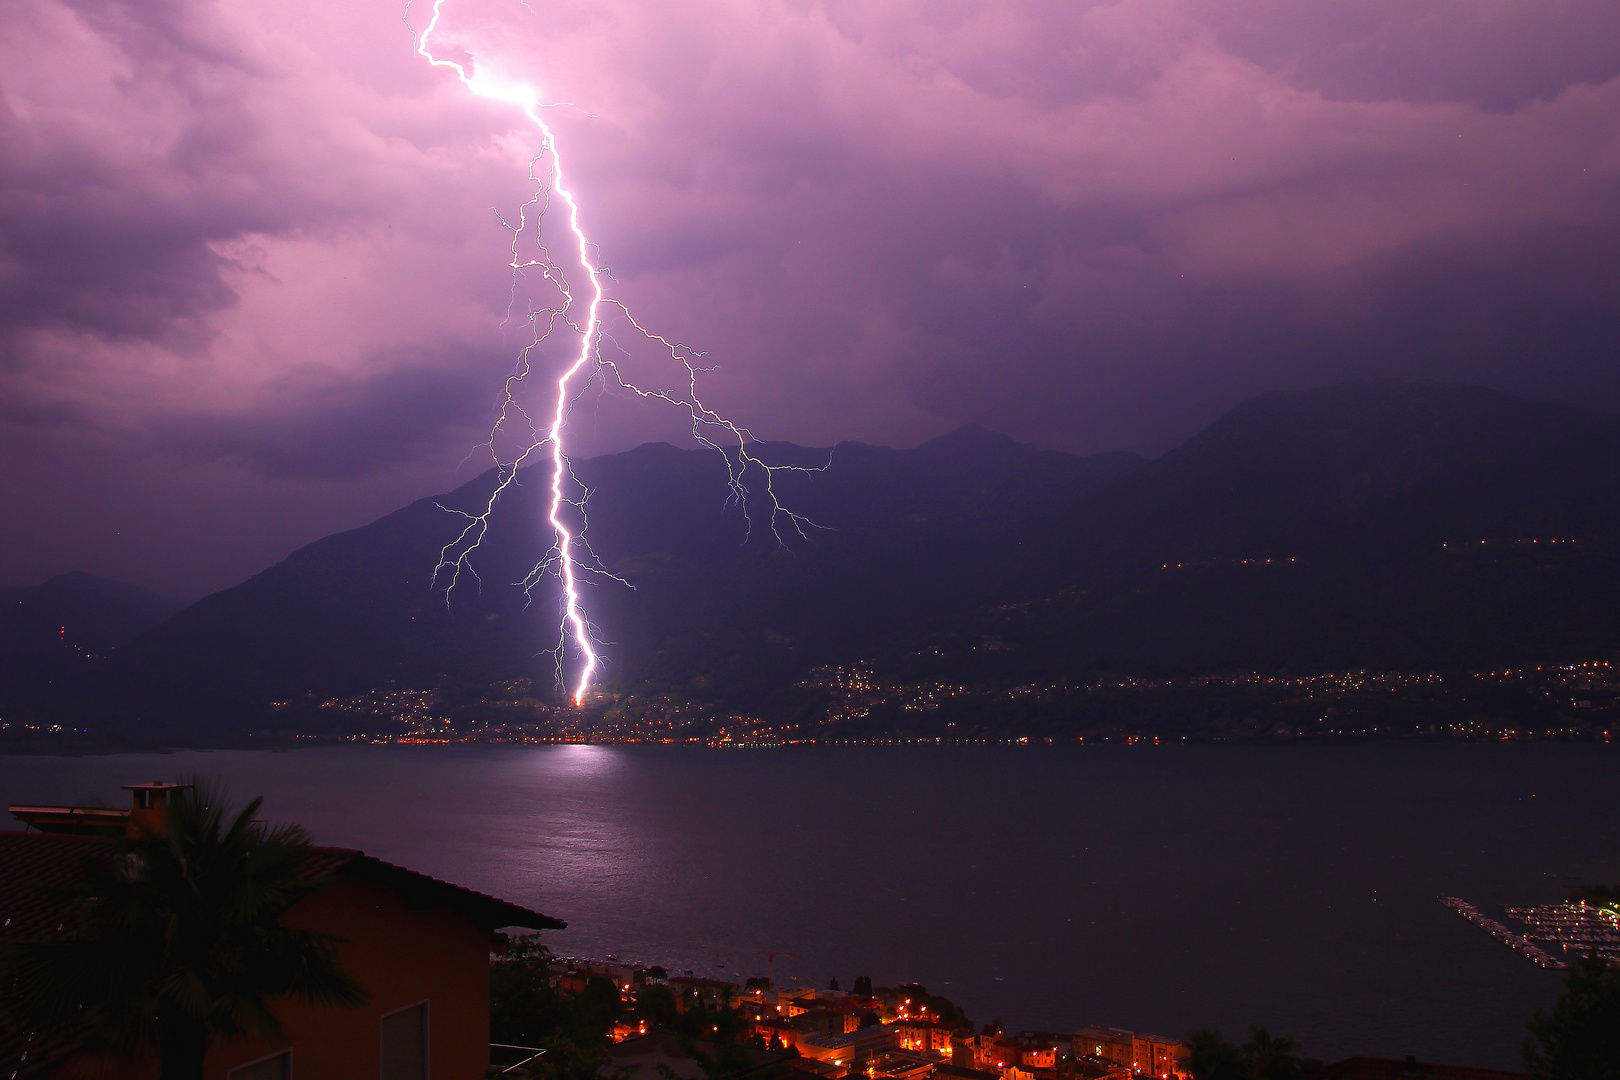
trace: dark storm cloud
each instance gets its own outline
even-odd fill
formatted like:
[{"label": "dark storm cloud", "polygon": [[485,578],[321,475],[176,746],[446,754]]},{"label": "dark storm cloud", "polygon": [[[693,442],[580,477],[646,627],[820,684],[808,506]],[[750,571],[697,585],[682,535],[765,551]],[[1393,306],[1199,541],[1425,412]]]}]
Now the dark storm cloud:
[{"label": "dark storm cloud", "polygon": [[1511,110],[1533,100],[1550,100],[1577,83],[1603,83],[1620,74],[1620,48],[1616,48],[1616,10],[1607,0],[1570,0],[1560,3],[1479,3],[1443,5],[1396,0],[1324,0],[1306,5],[1280,0],[1232,0],[1208,5],[1207,16],[1227,48],[1285,76],[1291,82],[1333,98],[1352,100],[1468,101],[1494,111]]},{"label": "dark storm cloud", "polygon": [[[37,178],[52,194],[36,199],[12,198],[0,223],[5,235],[0,260],[0,322],[8,331],[64,325],[112,337],[162,337],[210,312],[231,304],[237,293],[221,278],[227,262],[207,248],[208,229],[190,213],[175,214],[172,207],[122,205],[115,215],[103,216],[89,207],[95,200],[81,172],[70,178]],[[63,205],[70,198],[78,205]]]},{"label": "dark storm cloud", "polygon": [[[968,420],[1071,450],[1162,450],[1251,393],[1369,374],[1478,380],[1522,393],[1620,408],[1620,258],[1620,6],[1588,0],[1458,3],[1345,0],[1089,0],[1069,4],[978,0],[447,1],[441,43],[492,72],[578,106],[549,111],[613,289],[648,327],[704,350],[711,397],[764,438],[909,444]],[[508,238],[490,208],[511,219],[536,140],[522,117],[421,63],[392,5],[320,2],[29,0],[0,47],[0,425],[148,450],[150,459],[239,467],[247,484],[306,480],[363,491],[402,468],[439,469],[421,493],[441,485],[477,438],[523,336],[509,319]],[[589,453],[679,432],[680,420],[595,394],[581,403],[574,448]],[[619,322],[629,372],[663,387],[681,374]],[[547,302],[532,280],[515,299]]]},{"label": "dark storm cloud", "polygon": [[[768,355],[743,375],[716,376],[757,425],[856,424],[862,437],[902,441],[928,422],[978,420],[1062,446],[1159,449],[1248,392],[1375,371],[1489,379],[1530,393],[1583,383],[1620,405],[1613,373],[1603,372],[1602,309],[1612,301],[1600,239],[1620,218],[1615,189],[1616,84],[1590,43],[1620,34],[1620,11],[1589,5],[1387,7],[1369,38],[1365,14],[1325,6],[1320,24],[1260,5],[1126,4],[827,5],[777,37],[748,16],[716,20],[698,49],[667,24],[622,39],[622,64],[677,98],[633,131],[586,131],[586,165],[629,289],[723,357]],[[1583,327],[1578,347],[1524,354],[1489,319],[1549,309]],[[1549,290],[1533,271],[1474,274],[1505,250],[1565,251],[1597,279]],[[744,60],[713,47],[733,30],[752,45]],[[633,141],[659,168],[622,172]],[[1357,75],[1354,88],[1322,86],[1331,71]],[[678,56],[687,85],[658,81]],[[1521,64],[1501,63],[1515,39],[1525,43]]]},{"label": "dark storm cloud", "polygon": [[1019,329],[1007,366],[987,367],[976,360],[996,345],[989,340],[949,357],[929,348],[913,358],[912,385],[935,412],[1024,424],[1055,442],[1081,432],[1092,446],[1139,439],[1151,448],[1168,447],[1209,416],[1211,404],[1270,390],[1373,375],[1487,382],[1515,392],[1620,410],[1613,373],[1620,360],[1620,230],[1583,228],[1506,237],[1452,236],[1416,243],[1354,269],[1303,275],[1294,280],[1242,278],[1191,282],[1161,269],[1094,271],[1081,278],[1088,310],[1068,309],[1066,325],[1030,324],[1030,303],[1013,300],[960,313],[939,307],[926,313],[957,341],[971,341],[977,326],[993,321]]},{"label": "dark storm cloud", "polygon": [[[238,184],[219,184],[219,176],[247,172],[244,152],[253,142],[254,122],[241,105],[253,82],[238,58],[201,38],[194,6],[178,2],[130,4],[79,2],[68,6],[94,35],[96,48],[84,50],[116,71],[109,81],[121,104],[118,117],[94,111],[107,101],[34,102],[26,80],[15,80],[0,99],[0,330],[65,325],[111,336],[160,337],[234,301],[235,291],[222,279],[229,262],[210,249],[210,242],[288,226],[293,214]],[[154,129],[166,128],[166,145],[158,153],[126,151]],[[40,32],[45,13],[36,9],[30,29]],[[166,115],[155,110],[179,104]]]},{"label": "dark storm cloud", "polygon": [[446,450],[450,435],[461,439],[455,448],[465,453],[466,441],[479,423],[488,421],[490,409],[483,390],[445,370],[391,368],[366,381],[336,381],[328,372],[289,373],[254,410],[233,416],[168,417],[152,433],[156,444],[188,458],[237,460],[255,471],[277,476],[348,480],[371,474],[383,466]]}]

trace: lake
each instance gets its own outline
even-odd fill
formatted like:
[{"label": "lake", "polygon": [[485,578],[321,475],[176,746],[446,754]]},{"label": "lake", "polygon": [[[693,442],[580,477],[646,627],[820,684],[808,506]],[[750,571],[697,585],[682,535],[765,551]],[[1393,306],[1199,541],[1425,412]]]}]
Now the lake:
[{"label": "lake", "polygon": [[1065,1031],[1094,1023],[1172,1035],[1208,1025],[1240,1038],[1252,1023],[1297,1037],[1308,1055],[1329,1060],[1359,1054],[1514,1068],[1528,1013],[1557,996],[1562,974],[1539,969],[1437,902],[1442,893],[1481,903],[1544,903],[1587,881],[1620,882],[1620,747],[1586,744],[1151,745],[1147,746],[886,746],[719,750],[653,747],[367,747],[62,758],[0,757],[0,797],[7,802],[124,802],[117,785],[203,773],[222,777],[239,799],[263,793],[268,819],[304,823],[322,843],[347,846],[537,908],[571,923],[547,938],[557,953],[645,960],[722,978],[764,973],[774,949],[778,982],[919,981],[961,1003],[976,1022]]}]

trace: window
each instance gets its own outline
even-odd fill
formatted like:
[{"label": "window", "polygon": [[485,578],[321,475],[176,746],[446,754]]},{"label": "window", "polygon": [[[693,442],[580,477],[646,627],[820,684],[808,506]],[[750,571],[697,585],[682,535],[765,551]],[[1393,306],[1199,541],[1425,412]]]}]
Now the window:
[{"label": "window", "polygon": [[230,1070],[227,1075],[229,1080],[291,1080],[292,1051],[289,1049],[268,1057]]},{"label": "window", "polygon": [[381,1050],[381,1080],[427,1080],[428,1018],[428,1002],[424,1002],[384,1015],[380,1022]]}]

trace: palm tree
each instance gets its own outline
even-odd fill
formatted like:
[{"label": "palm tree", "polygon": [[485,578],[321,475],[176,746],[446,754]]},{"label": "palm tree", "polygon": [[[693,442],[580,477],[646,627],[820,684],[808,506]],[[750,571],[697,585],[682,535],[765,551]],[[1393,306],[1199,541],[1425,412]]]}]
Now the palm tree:
[{"label": "palm tree", "polygon": [[1248,1066],[1238,1047],[1222,1038],[1219,1032],[1207,1028],[1193,1031],[1184,1040],[1188,1048],[1187,1070],[1195,1080],[1250,1080]]},{"label": "palm tree", "polygon": [[208,1043],[215,1037],[275,1037],[281,1032],[269,999],[286,996],[312,1004],[355,1005],[364,1001],[363,989],[339,967],[332,936],[284,926],[286,910],[327,884],[306,874],[309,834],[297,826],[269,827],[255,819],[263,799],[255,799],[232,817],[221,785],[204,782],[179,795],[163,828],[112,841],[84,863],[81,884],[66,900],[79,911],[76,932],[66,939],[13,944],[0,962],[5,978],[0,997],[15,1019],[35,1030],[73,1030],[89,1051],[144,1058],[156,1051],[162,1080],[199,1080]]},{"label": "palm tree", "polygon": [[1299,1048],[1299,1042],[1287,1036],[1272,1036],[1265,1027],[1252,1027],[1249,1041],[1243,1044],[1242,1051],[1255,1080],[1291,1080],[1300,1073],[1301,1060],[1296,1052]]},{"label": "palm tree", "polygon": [[1531,1037],[1524,1042],[1523,1057],[1526,1069],[1535,1080],[1611,1080],[1620,1075],[1620,964],[1606,960],[1594,952],[1571,964],[1565,991],[1548,1012],[1536,1009],[1529,1024]]}]

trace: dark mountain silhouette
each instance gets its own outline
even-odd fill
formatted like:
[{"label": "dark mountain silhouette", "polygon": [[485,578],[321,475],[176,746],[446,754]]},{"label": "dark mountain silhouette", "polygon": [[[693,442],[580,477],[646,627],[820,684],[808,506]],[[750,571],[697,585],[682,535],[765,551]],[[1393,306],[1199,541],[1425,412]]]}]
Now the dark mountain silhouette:
[{"label": "dark mountain silhouette", "polygon": [[[732,499],[719,454],[655,444],[575,464],[589,489],[589,538],[605,569],[625,581],[590,580],[585,602],[605,642],[604,686],[617,691],[671,689],[764,709],[814,665],[868,657],[920,679],[1007,684],[1107,672],[1148,675],[1289,669],[1470,667],[1611,653],[1620,641],[1620,419],[1464,386],[1373,381],[1260,397],[1236,408],[1183,446],[1148,464],[1128,454],[1085,457],[1036,450],[972,426],[906,451],[846,443],[831,451],[761,443],[754,450],[771,461],[826,468],[775,476],[781,501],[814,522],[803,535],[783,520],[773,538],[758,473],[746,474],[750,516]],[[449,597],[428,580],[439,553],[488,495],[491,475],[306,548],[249,581],[196,603],[121,652],[122,700],[137,702],[144,722],[253,723],[267,702],[358,693],[376,687],[479,686],[524,675],[550,686],[558,596],[548,578],[529,597],[517,586],[550,545],[540,506],[546,477],[527,473],[500,503],[486,544]]]},{"label": "dark mountain silhouette", "polygon": [[59,575],[37,586],[0,588],[0,711],[7,720],[27,721],[41,716],[55,720],[74,710],[63,707],[69,700],[80,702],[98,685],[103,662],[111,653],[179,611],[183,604],[129,584],[78,572]]},{"label": "dark mountain silhouette", "polygon": [[[805,668],[828,658],[852,658],[890,638],[918,635],[933,619],[997,598],[1014,577],[1004,555],[1038,519],[1142,465],[1134,454],[1085,457],[1037,450],[971,426],[907,451],[845,443],[831,450],[759,443],[752,451],[770,461],[819,469],[775,474],[777,496],[808,523],[770,518],[759,470],[745,472],[746,506],[731,497],[725,460],[712,450],[680,450],[663,443],[576,463],[573,471],[590,490],[588,538],[604,569],[624,582],[598,577],[585,582],[586,605],[607,643],[606,685],[622,689],[651,686],[759,697],[795,680]],[[517,585],[546,554],[551,535],[541,529],[547,475],[526,470],[498,505],[489,536],[451,592],[429,581],[440,551],[486,500],[495,478],[489,473],[441,498],[419,502],[359,529],[325,538],[235,588],[207,597],[139,640],[122,662],[130,694],[145,722],[230,721],[276,701],[354,693],[391,682],[404,686],[481,683],[521,676],[552,679],[558,596],[550,577],[527,595]]]},{"label": "dark mountain silhouette", "polygon": [[1463,668],[1609,654],[1620,642],[1620,419],[1573,408],[1529,402],[1477,387],[1368,381],[1303,392],[1269,394],[1241,405],[1183,446],[1054,518],[1031,560],[1037,581],[1064,585],[1019,610],[957,623],[955,639],[998,634],[1009,647],[982,658],[982,676],[1041,677],[1078,668],[1154,674],[1372,666],[1398,669]]},{"label": "dark mountain silhouette", "polygon": [[65,642],[74,649],[101,654],[126,644],[139,634],[169,618],[184,606],[178,601],[123,582],[114,581],[83,572],[63,573],[37,586],[0,588],[0,632],[8,648],[29,648],[28,642],[46,641],[53,646]]}]

